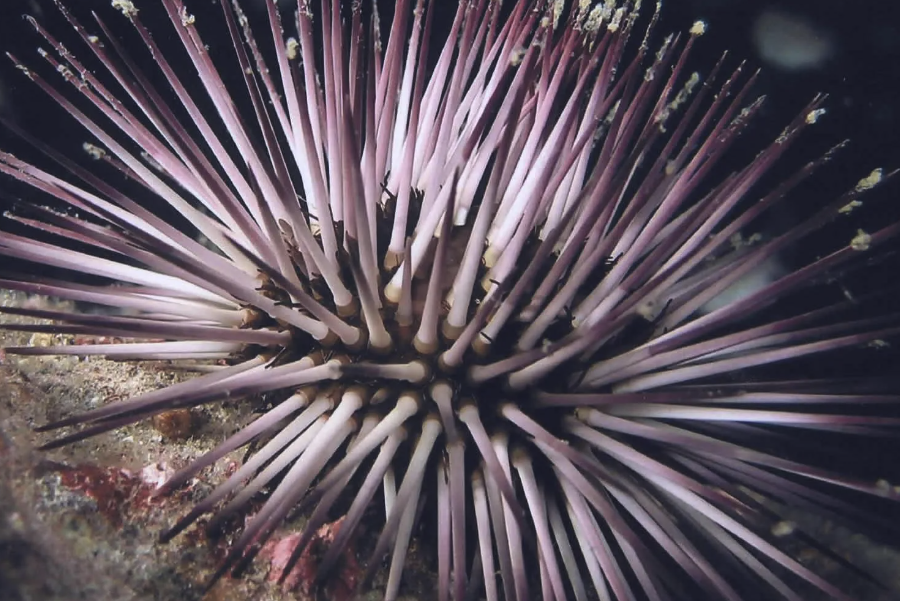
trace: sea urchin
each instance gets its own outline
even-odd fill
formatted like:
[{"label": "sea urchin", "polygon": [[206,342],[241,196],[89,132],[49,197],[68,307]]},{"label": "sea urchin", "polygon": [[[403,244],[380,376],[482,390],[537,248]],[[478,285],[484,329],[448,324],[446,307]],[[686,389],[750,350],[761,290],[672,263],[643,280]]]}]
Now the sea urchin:
[{"label": "sea urchin", "polygon": [[[445,38],[438,42],[437,2],[398,0],[384,42],[376,4],[300,1],[285,38],[280,10],[268,0],[266,35],[258,40],[236,2],[220,1],[232,56],[212,56],[183,0],[160,0],[182,48],[158,47],[134,2],[114,0],[172,89],[163,89],[97,15],[95,37],[60,2],[56,3],[105,72],[97,74],[30,17],[50,49],[39,54],[63,79],[57,86],[9,54],[16,66],[87,130],[98,165],[91,169],[5,123],[67,172],[67,179],[3,152],[0,170],[53,205],[21,200],[0,237],[0,253],[9,258],[1,287],[114,307],[114,316],[5,308],[6,312],[52,320],[52,325],[4,326],[42,332],[122,337],[125,343],[6,348],[6,353],[100,355],[116,360],[177,362],[200,373],[192,379],[41,427],[75,430],[45,446],[54,448],[170,410],[233,398],[265,395],[267,411],[163,485],[170,492],[237,448],[253,445],[248,461],[163,536],[169,540],[211,512],[210,529],[257,506],[216,574],[240,573],[285,520],[301,510],[310,515],[293,555],[295,561],[320,526],[343,515],[340,529],[320,562],[321,575],[332,569],[378,496],[383,496],[384,522],[367,565],[369,577],[390,553],[386,598],[397,597],[410,539],[422,514],[437,543],[438,597],[459,600],[482,588],[488,599],[589,599],[746,598],[746,583],[797,600],[796,576],[836,598],[849,598],[761,535],[772,523],[766,499],[804,509],[853,514],[854,508],[832,489],[896,499],[895,490],[839,475],[812,462],[793,432],[819,443],[831,436],[867,438],[894,430],[895,381],[799,371],[811,355],[881,344],[900,333],[899,315],[884,310],[878,290],[857,299],[828,293],[828,283],[879,261],[877,249],[900,231],[898,223],[850,236],[745,295],[709,304],[751,273],[855,216],[864,194],[889,176],[878,169],[780,234],[742,237],[832,155],[831,151],[770,190],[756,190],[780,157],[825,112],[817,96],[778,137],[740,169],[723,170],[723,158],[761,106],[741,68],[723,77],[724,58],[705,80],[688,72],[689,56],[703,25],[650,47],[656,17],[640,27],[640,10],[630,2],[461,0]],[[28,263],[53,268],[53,274],[25,275]]]}]

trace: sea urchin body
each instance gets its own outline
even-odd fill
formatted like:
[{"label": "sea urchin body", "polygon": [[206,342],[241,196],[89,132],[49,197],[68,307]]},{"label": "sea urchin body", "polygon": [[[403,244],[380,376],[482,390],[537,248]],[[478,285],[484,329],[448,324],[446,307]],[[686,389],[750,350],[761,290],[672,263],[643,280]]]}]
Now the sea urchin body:
[{"label": "sea urchin body", "polygon": [[[880,497],[898,496],[888,487],[859,482],[773,449],[798,429],[860,437],[884,434],[898,425],[884,410],[896,401],[890,381],[788,376],[776,366],[832,351],[881,344],[900,333],[898,315],[865,310],[880,295],[788,302],[867,261],[900,230],[900,223],[856,235],[745,296],[714,306],[709,303],[772,260],[841,220],[850,222],[865,193],[890,175],[878,170],[786,231],[764,240],[742,236],[832,155],[828,153],[769,191],[757,184],[823,111],[818,97],[747,165],[722,175],[721,161],[762,104],[749,96],[754,76],[722,75],[724,59],[704,82],[686,70],[701,25],[649,49],[655,18],[645,28],[631,3],[460,1],[446,39],[437,43],[434,2],[399,0],[384,44],[376,7],[323,0],[315,15],[308,0],[301,0],[287,39],[275,1],[267,1],[267,37],[260,45],[238,6],[221,5],[234,56],[212,58],[182,0],[161,0],[182,48],[158,48],[134,2],[116,1],[175,93],[159,89],[97,16],[105,41],[90,34],[62,4],[60,8],[106,73],[97,75],[32,19],[31,23],[53,50],[40,53],[73,92],[67,94],[10,54],[16,65],[97,140],[90,149],[103,164],[92,170],[6,124],[68,171],[68,180],[1,152],[0,171],[53,199],[54,209],[25,201],[8,217],[37,231],[31,236],[3,232],[0,249],[13,266],[31,261],[69,275],[61,279],[10,272],[0,286],[115,307],[116,316],[4,308],[54,323],[21,327],[36,331],[123,337],[123,344],[6,348],[7,353],[100,355],[117,360],[171,360],[201,373],[190,380],[47,425],[41,430],[75,429],[45,446],[63,445],[167,411],[242,396],[278,399],[257,420],[175,475],[161,490],[171,491],[235,449],[254,444],[250,458],[163,537],[172,538],[209,512],[215,529],[265,494],[218,573],[240,573],[283,522],[300,509],[311,515],[294,551],[295,561],[322,524],[343,519],[319,566],[325,575],[359,529],[364,513],[383,496],[384,521],[367,566],[370,576],[390,556],[386,598],[397,597],[409,544],[424,506],[436,537],[439,597],[460,600],[482,587],[488,599],[586,599],[745,598],[741,583],[754,582],[785,598],[800,598],[786,578],[799,577],[837,599],[844,594],[766,540],[763,498],[836,513],[853,510],[818,484]],[[193,75],[187,79],[171,60],[188,60]]]}]

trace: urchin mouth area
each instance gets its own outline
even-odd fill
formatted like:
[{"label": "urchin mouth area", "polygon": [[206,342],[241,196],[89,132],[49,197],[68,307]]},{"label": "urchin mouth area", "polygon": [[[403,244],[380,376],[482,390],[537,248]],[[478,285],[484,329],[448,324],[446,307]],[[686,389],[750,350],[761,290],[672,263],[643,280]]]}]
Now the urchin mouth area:
[{"label": "urchin mouth area", "polygon": [[[359,338],[352,344],[344,344],[332,331],[324,340],[315,340],[309,334],[248,306],[242,328],[268,329],[290,333],[290,344],[271,347],[249,345],[236,352],[229,362],[240,363],[256,355],[271,358],[271,367],[290,363],[314,352],[322,353],[322,362],[339,357],[341,382],[363,384],[379,402],[398,395],[400,390],[414,391],[424,396],[436,382],[451,386],[455,408],[465,399],[486,407],[512,394],[523,403],[529,392],[513,390],[502,372],[488,373],[485,366],[518,354],[515,345],[528,323],[515,319],[494,339],[482,331],[478,333],[465,362],[456,361],[450,354],[463,333],[463,329],[453,327],[446,319],[449,311],[446,301],[442,301],[439,333],[427,344],[415,336],[420,324],[429,282],[424,278],[416,278],[410,284],[413,311],[412,322],[402,314],[404,309],[382,296],[380,312],[390,344],[376,348],[370,344],[365,319],[356,296],[352,304],[342,309],[328,306],[329,299],[322,294],[324,282],[308,280],[308,291],[315,300],[336,313],[350,326],[359,329]],[[583,374],[587,362],[568,362],[545,379],[556,383],[550,390],[562,391]],[[303,311],[291,298],[291,294],[262,273],[259,291],[279,304]],[[466,319],[467,324],[474,319],[494,282],[485,281],[486,287],[476,287]],[[548,330],[548,335],[559,340],[574,331],[569,314],[563,314]],[[454,274],[447,275],[452,265],[444,267],[441,297],[446,299]],[[383,268],[376,281],[385,282],[391,279],[394,270]],[[538,354],[545,354],[551,343],[547,339]],[[456,238],[465,242],[466,231]],[[297,276],[306,277],[298,268]],[[482,277],[488,269],[481,267]]]}]

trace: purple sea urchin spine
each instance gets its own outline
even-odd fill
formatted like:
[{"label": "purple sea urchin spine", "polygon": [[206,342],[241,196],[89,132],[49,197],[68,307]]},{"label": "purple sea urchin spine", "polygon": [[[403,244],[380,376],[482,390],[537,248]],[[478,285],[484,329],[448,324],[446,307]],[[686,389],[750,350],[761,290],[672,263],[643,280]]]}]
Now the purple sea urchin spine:
[{"label": "purple sea urchin spine", "polygon": [[[0,172],[52,198],[62,212],[25,202],[9,218],[38,231],[31,237],[4,231],[0,252],[11,260],[2,287],[115,306],[123,315],[101,316],[21,308],[4,312],[54,321],[51,325],[5,325],[9,329],[141,339],[120,344],[6,348],[11,354],[97,354],[119,360],[176,360],[202,373],[193,379],[42,426],[40,431],[75,428],[45,448],[77,441],[168,410],[279,391],[282,401],[170,479],[159,493],[169,492],[234,450],[257,442],[248,461],[162,536],[171,539],[211,512],[210,528],[222,528],[264,490],[267,500],[248,521],[214,577],[241,573],[294,510],[311,511],[282,579],[341,499],[349,506],[320,566],[324,577],[350,543],[380,489],[385,517],[363,580],[369,580],[390,553],[385,597],[396,599],[420,508],[434,505],[440,598],[460,600],[481,580],[488,600],[546,598],[673,598],[687,588],[710,599],[737,599],[748,575],[789,599],[800,596],[783,577],[791,573],[837,599],[849,597],[759,535],[760,498],[837,512],[852,508],[813,483],[896,500],[897,493],[773,451],[770,432],[804,429],[871,437],[897,431],[895,382],[882,387],[847,378],[785,380],[762,367],[882,341],[900,335],[900,316],[892,311],[857,312],[878,296],[795,305],[785,301],[873,255],[900,232],[899,222],[859,235],[745,297],[702,314],[707,303],[754,270],[847,214],[868,190],[891,176],[878,170],[786,232],[763,242],[739,238],[832,155],[815,160],[757,200],[756,187],[797,138],[822,115],[823,98],[815,97],[781,135],[746,165],[721,177],[716,168],[761,107],[740,67],[719,85],[720,61],[707,81],[687,72],[690,52],[703,27],[664,40],[655,55],[648,48],[656,16],[644,32],[633,5],[517,1],[507,17],[495,1],[460,2],[435,60],[435,2],[404,0],[396,5],[385,49],[380,38],[377,6],[298,3],[295,38],[286,39],[275,2],[265,3],[275,60],[268,64],[238,3],[221,6],[237,65],[214,59],[198,33],[199,23],[180,0],[161,2],[190,63],[191,82],[173,62],[174,49],[157,46],[134,3],[116,1],[174,92],[159,90],[97,16],[111,50],[56,3],[109,75],[98,76],[32,19],[28,20],[59,56],[40,54],[75,90],[75,100],[9,54],[16,65],[102,144],[91,151],[108,165],[89,170],[7,124],[70,173],[71,181],[1,152]],[[23,275],[25,261],[64,270],[70,279]],[[85,284],[82,275],[99,276],[110,285]],[[219,73],[220,67],[241,74],[237,84]],[[166,220],[170,208],[184,223]]]}]

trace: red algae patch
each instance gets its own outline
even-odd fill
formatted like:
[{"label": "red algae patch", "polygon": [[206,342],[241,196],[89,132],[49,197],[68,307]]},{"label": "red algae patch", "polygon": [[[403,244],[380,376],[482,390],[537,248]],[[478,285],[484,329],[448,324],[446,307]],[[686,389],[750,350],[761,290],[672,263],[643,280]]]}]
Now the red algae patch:
[{"label": "red algae patch", "polygon": [[[291,557],[301,536],[300,532],[271,540],[265,544],[260,555],[269,560],[272,565],[267,578],[271,582],[283,581],[283,588],[297,592],[301,599],[314,599],[318,574],[319,557],[333,541],[340,528],[343,517],[319,528],[298,559],[285,575]],[[349,545],[343,552],[334,578],[329,578],[325,587],[326,598],[336,601],[346,601],[352,598],[361,574],[360,567],[356,559],[353,545]]]}]

